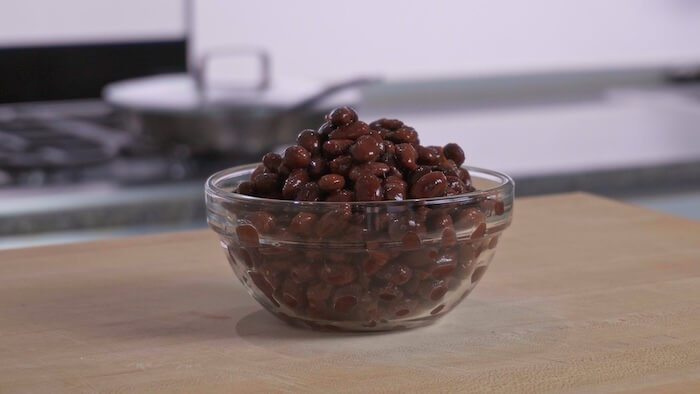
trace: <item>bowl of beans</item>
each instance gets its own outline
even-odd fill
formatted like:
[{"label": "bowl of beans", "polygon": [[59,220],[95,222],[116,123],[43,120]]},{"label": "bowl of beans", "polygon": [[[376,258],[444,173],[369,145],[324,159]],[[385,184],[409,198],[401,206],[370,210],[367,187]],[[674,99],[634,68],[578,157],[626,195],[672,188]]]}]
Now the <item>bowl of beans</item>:
[{"label": "bowl of beans", "polygon": [[359,120],[353,108],[341,107],[332,111],[318,130],[303,130],[284,154],[267,153],[261,163],[234,167],[214,174],[205,182],[208,223],[219,235],[223,249],[234,272],[250,293],[263,307],[290,324],[318,329],[358,331],[377,331],[417,327],[432,323],[452,309],[471,292],[484,275],[503,232],[511,224],[514,184],[510,177],[496,171],[465,166],[465,154],[458,145],[422,146],[416,130],[395,119],[380,119],[368,124]]}]

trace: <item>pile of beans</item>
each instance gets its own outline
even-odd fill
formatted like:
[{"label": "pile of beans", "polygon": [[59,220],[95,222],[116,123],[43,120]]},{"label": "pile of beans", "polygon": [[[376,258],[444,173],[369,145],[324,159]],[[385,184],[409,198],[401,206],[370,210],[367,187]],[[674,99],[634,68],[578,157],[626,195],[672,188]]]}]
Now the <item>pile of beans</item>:
[{"label": "pile of beans", "polygon": [[432,205],[414,201],[399,207],[350,204],[355,201],[401,200],[451,196],[474,191],[468,171],[461,167],[465,159],[463,150],[455,143],[441,147],[420,145],[417,132],[396,119],[383,119],[367,124],[359,120],[354,109],[343,107],[332,111],[318,131],[304,130],[299,134],[296,145],[288,147],[283,156],[268,152],[248,180],[239,184],[235,192],[264,198],[306,201],[327,201],[341,204],[279,206],[258,201],[247,205],[232,205],[228,208],[237,219],[236,235],[225,242],[234,269],[274,313],[287,320],[297,320],[317,328],[317,322],[352,323],[351,329],[393,328],[391,321],[439,315],[447,311],[466,295],[483,274],[498,240],[498,233],[488,234],[486,224],[488,216],[504,214],[504,204],[496,198],[481,198],[469,203]]},{"label": "pile of beans", "polygon": [[416,131],[399,120],[393,119],[380,119],[369,124],[359,120],[356,112],[351,107],[341,107],[332,111],[318,131],[308,129],[299,133],[296,145],[287,148],[283,156],[276,153],[268,153],[262,158],[262,163],[253,173],[250,180],[239,185],[237,193],[268,198],[304,201],[328,201],[337,202],[399,200],[450,196],[474,191],[469,172],[461,167],[465,160],[465,154],[459,145],[450,143],[442,147],[421,145]]}]

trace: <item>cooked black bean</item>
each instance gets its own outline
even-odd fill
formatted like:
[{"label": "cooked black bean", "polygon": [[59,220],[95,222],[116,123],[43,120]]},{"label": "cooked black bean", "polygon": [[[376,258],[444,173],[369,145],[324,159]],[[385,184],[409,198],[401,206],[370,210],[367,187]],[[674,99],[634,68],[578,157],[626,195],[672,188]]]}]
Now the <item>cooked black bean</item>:
[{"label": "cooked black bean", "polygon": [[323,176],[318,180],[318,184],[321,190],[325,192],[330,192],[341,189],[345,186],[345,179],[342,175],[336,174],[328,174]]},{"label": "cooked black bean", "polygon": [[465,156],[464,152],[460,146],[454,143],[448,143],[443,147],[444,156],[448,159],[453,160],[457,166],[461,166],[465,160]]},{"label": "cooked black bean", "polygon": [[309,165],[311,158],[310,152],[301,146],[296,145],[290,147],[285,150],[284,160],[284,164],[290,169],[301,168],[305,168]]},{"label": "cooked black bean", "polygon": [[320,153],[321,139],[320,134],[314,130],[310,129],[301,131],[297,138],[297,143],[304,148],[313,155]]},{"label": "cooked black bean", "polygon": [[380,145],[374,137],[369,135],[365,135],[358,138],[353,145],[350,146],[349,151],[354,160],[359,163],[364,163],[373,161],[377,159],[380,153]]},{"label": "cooked black bean", "polygon": [[367,124],[361,121],[357,121],[348,125],[340,127],[332,131],[329,135],[329,139],[356,139],[361,136],[369,134],[370,130]]},{"label": "cooked black bean", "polygon": [[412,198],[429,198],[443,196],[447,187],[447,179],[443,173],[438,171],[433,171],[421,177],[411,188],[409,192]]},{"label": "cooked black bean", "polygon": [[398,164],[399,164],[405,169],[411,171],[417,169],[417,162],[418,154],[415,148],[411,144],[405,143],[400,143],[395,146]]},{"label": "cooked black bean", "polygon": [[362,174],[355,182],[354,188],[356,200],[359,201],[379,201],[383,199],[383,189],[381,180],[376,176],[368,174]]},{"label": "cooked black bean", "polygon": [[302,185],[297,194],[295,199],[299,201],[320,201],[320,190],[316,182],[308,182]]},{"label": "cooked black bean", "polygon": [[284,199],[294,199],[301,188],[305,183],[309,182],[309,176],[306,170],[301,168],[297,168],[291,172],[289,176],[286,180],[282,189],[282,195]]},{"label": "cooked black bean", "polygon": [[328,117],[330,122],[336,127],[348,125],[358,120],[358,116],[355,110],[351,107],[345,106],[347,107],[340,107],[335,109],[330,113]]},{"label": "cooked black bean", "polygon": [[271,172],[277,172],[278,168],[282,163],[282,158],[278,153],[271,152],[264,155],[262,159],[263,165]]}]

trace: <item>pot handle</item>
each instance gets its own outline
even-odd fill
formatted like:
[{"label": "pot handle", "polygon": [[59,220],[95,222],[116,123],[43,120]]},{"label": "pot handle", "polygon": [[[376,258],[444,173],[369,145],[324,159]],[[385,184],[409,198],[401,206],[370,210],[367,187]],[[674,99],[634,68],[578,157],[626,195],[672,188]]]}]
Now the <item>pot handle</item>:
[{"label": "pot handle", "polygon": [[224,57],[251,57],[256,58],[259,64],[260,74],[257,82],[251,85],[239,85],[241,86],[231,85],[225,87],[234,91],[263,91],[269,88],[271,76],[270,64],[271,62],[269,54],[265,50],[250,48],[227,48],[225,49],[213,50],[206,53],[199,58],[191,72],[193,79],[195,83],[195,87],[201,98],[204,98],[208,88],[207,75],[212,59]]}]

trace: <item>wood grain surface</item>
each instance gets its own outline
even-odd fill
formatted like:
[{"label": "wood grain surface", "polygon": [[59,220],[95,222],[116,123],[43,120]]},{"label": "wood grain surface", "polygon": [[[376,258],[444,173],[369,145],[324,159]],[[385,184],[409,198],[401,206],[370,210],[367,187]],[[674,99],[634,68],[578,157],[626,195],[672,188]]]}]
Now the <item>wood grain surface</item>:
[{"label": "wood grain surface", "polygon": [[488,274],[468,299],[435,325],[410,331],[381,334],[320,333],[289,327],[262,310],[234,277],[213,233],[204,231],[2,252],[0,256],[0,392],[266,392],[700,392],[700,223],[664,215],[581,193],[517,200],[513,226],[504,235]]}]

